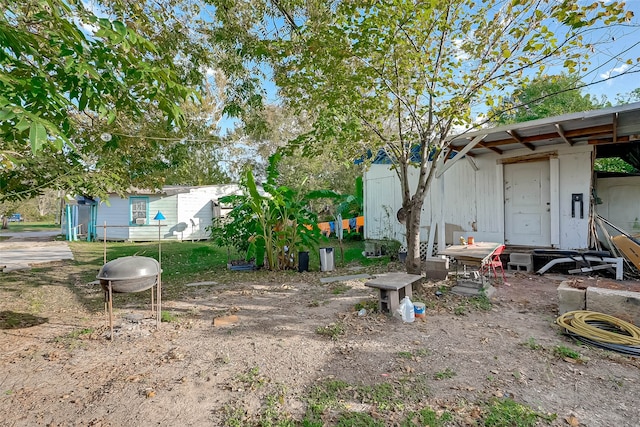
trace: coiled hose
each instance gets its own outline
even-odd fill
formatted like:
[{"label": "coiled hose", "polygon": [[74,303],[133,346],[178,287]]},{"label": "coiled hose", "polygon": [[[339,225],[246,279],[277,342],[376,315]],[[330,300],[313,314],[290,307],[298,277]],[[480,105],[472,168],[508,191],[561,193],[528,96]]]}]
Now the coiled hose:
[{"label": "coiled hose", "polygon": [[632,324],[615,317],[599,312],[579,310],[565,313],[557,318],[556,323],[560,326],[565,329],[568,334],[586,343],[607,349],[634,356],[640,356],[640,328]]}]

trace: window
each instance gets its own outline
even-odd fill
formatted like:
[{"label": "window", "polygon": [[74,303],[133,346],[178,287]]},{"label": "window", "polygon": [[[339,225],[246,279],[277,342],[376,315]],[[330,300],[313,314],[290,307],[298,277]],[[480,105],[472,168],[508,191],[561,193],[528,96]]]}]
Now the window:
[{"label": "window", "polygon": [[147,197],[131,197],[130,200],[131,220],[131,224],[140,225],[144,225],[148,223],[148,207],[149,201]]}]

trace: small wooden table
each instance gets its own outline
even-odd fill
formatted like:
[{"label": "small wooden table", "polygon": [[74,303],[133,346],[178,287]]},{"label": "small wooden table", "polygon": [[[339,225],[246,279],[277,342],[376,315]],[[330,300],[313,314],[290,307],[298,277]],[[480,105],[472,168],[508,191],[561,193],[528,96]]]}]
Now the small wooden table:
[{"label": "small wooden table", "polygon": [[458,262],[463,265],[480,267],[489,262],[495,250],[500,247],[503,243],[489,242],[477,242],[471,245],[452,245],[446,248],[442,251],[438,252],[439,255],[445,255],[455,259]]},{"label": "small wooden table", "polygon": [[375,278],[365,283],[365,286],[378,289],[379,291],[379,311],[383,313],[389,313],[393,315],[400,305],[400,301],[405,297],[412,297],[412,284],[422,279],[422,275],[418,275],[403,273],[388,273],[379,275]]},{"label": "small wooden table", "polygon": [[[502,244],[494,242],[477,242],[471,245],[453,245],[448,247],[444,250],[438,253],[456,259],[456,285],[452,289],[453,292],[463,295],[479,295],[486,292],[490,287],[485,279],[480,273],[480,268],[491,261],[493,254]],[[462,265],[464,269],[462,280],[459,280],[457,268],[458,264]],[[466,267],[472,267],[473,271],[467,271]]]}]

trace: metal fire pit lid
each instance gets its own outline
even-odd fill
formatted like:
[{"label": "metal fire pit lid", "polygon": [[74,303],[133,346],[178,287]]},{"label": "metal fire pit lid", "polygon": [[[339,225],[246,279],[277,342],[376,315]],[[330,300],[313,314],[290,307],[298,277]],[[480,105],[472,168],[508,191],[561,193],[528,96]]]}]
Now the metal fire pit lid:
[{"label": "metal fire pit lid", "polygon": [[129,256],[116,259],[106,263],[100,270],[97,279],[114,281],[117,280],[127,280],[158,275],[160,270],[159,262],[153,258],[137,256]]}]

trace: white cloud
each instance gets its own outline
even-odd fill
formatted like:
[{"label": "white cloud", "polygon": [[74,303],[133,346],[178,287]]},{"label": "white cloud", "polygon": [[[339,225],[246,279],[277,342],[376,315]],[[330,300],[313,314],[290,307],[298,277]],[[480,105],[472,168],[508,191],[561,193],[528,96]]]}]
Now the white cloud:
[{"label": "white cloud", "polygon": [[462,50],[465,40],[461,39],[456,39],[452,41],[452,42],[455,49],[455,55],[456,59],[461,60],[461,61],[468,60],[470,57],[467,53]]},{"label": "white cloud", "polygon": [[85,32],[90,35],[94,35],[99,29],[99,27],[95,25],[82,22],[79,22],[80,25]]},{"label": "white cloud", "polygon": [[601,74],[599,76],[603,79],[608,79],[614,75],[623,73],[629,68],[629,64],[623,64],[619,66],[612,68]]}]

